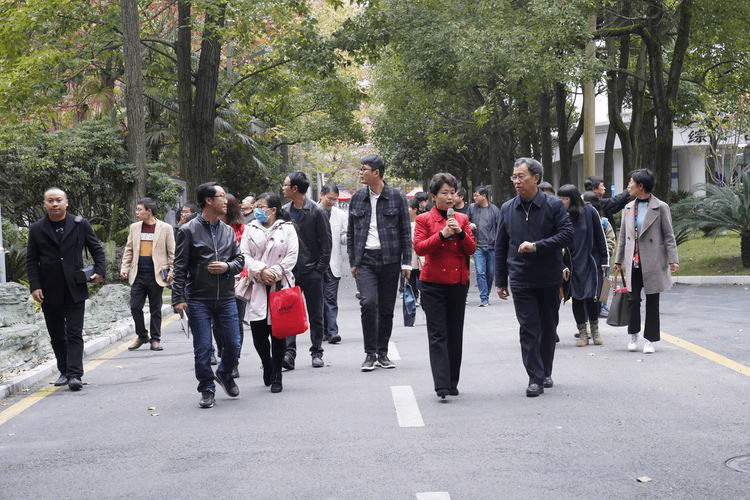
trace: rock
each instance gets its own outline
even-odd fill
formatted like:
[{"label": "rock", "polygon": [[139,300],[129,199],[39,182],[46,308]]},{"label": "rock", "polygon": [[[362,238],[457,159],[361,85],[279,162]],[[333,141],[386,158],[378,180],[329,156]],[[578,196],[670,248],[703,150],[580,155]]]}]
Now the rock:
[{"label": "rock", "polygon": [[103,333],[112,326],[112,323],[116,322],[125,317],[130,316],[130,287],[120,284],[108,284],[103,286],[94,296],[87,301],[84,322],[84,339]]},{"label": "rock", "polygon": [[0,284],[0,327],[4,327],[21,323],[34,323],[35,314],[34,305],[30,297],[30,293],[27,287],[15,282]]}]

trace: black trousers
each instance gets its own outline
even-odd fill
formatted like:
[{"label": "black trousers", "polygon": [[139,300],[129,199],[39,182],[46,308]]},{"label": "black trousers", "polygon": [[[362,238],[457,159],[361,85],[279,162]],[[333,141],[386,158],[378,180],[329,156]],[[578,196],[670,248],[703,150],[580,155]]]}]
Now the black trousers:
[{"label": "black trousers", "polygon": [[592,323],[598,322],[599,312],[599,303],[592,298],[582,299],[578,299],[572,298],[572,311],[577,325],[585,324],[587,320]]},{"label": "black trousers", "polygon": [[387,355],[389,341],[392,331],[394,308],[396,300],[401,267],[400,263],[383,264],[381,251],[377,250],[373,251],[365,250],[361,263],[357,266],[356,281],[360,296],[361,320],[365,354]]},{"label": "black trousers", "polygon": [[543,288],[512,288],[515,311],[520,327],[520,340],[522,355],[522,360],[529,377],[529,383],[542,384],[545,377],[551,376],[557,335],[556,331],[559,320],[559,308],[560,304],[559,285]]},{"label": "black trousers", "polygon": [[[629,295],[631,311],[630,320],[628,327],[628,334],[635,334],[640,332],[641,324],[641,292],[643,288],[643,280],[641,268],[633,268],[631,274],[631,291]],[[650,341],[655,342],[660,340],[659,292],[654,294],[646,294],[644,336],[644,338]]]},{"label": "black trousers", "polygon": [[[161,310],[163,301],[162,298],[163,288],[157,283],[152,269],[141,269],[139,268],[134,282],[131,288],[130,307],[135,326],[136,333],[141,339],[148,340],[150,335],[151,340],[160,341],[161,337],[161,327],[162,317]],[[150,315],[150,328],[146,331],[143,309],[146,298],[148,298]]]},{"label": "black trousers", "polygon": [[82,335],[85,307],[85,301],[74,303],[66,290],[64,304],[50,304],[46,302],[42,302],[42,308],[53,351],[55,355],[58,369],[63,376],[80,378],[83,376],[83,360],[84,344]]},{"label": "black trousers", "polygon": [[456,389],[459,381],[462,353],[463,332],[466,298],[468,289],[468,285],[446,285],[422,282],[422,297],[421,304],[426,316],[430,361],[435,390],[448,389]]},{"label": "black trousers", "polygon": [[[311,343],[310,352],[313,356],[317,354],[322,355],[324,351],[322,347],[322,343],[324,338],[324,328],[323,309],[324,305],[323,292],[323,274],[317,271],[311,271],[299,276],[295,275],[296,284],[299,285],[304,296],[307,309],[310,331]],[[286,351],[296,358],[296,336],[291,336],[286,338]]]},{"label": "black trousers", "polygon": [[286,339],[279,339],[271,335],[271,325],[268,324],[266,319],[250,322],[250,325],[254,346],[264,367],[271,367],[272,376],[280,379],[281,375],[283,358],[285,353],[286,345]]}]

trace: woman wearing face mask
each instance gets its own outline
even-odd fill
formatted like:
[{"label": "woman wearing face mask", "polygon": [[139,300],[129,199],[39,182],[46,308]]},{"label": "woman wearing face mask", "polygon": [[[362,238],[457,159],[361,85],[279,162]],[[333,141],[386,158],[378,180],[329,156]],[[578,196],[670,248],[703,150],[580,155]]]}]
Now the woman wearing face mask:
[{"label": "woman wearing face mask", "polygon": [[245,259],[245,266],[253,284],[244,292],[244,298],[248,301],[244,318],[250,324],[254,345],[263,365],[263,381],[266,386],[271,386],[271,392],[277,393],[282,391],[282,377],[281,372],[286,343],[284,339],[277,339],[271,335],[271,320],[268,308],[269,292],[294,286],[294,278],[292,270],[296,263],[298,255],[298,240],[296,231],[286,213],[282,211],[280,197],[273,193],[263,193],[256,198],[254,211],[255,219],[248,224],[242,236],[240,249]]}]

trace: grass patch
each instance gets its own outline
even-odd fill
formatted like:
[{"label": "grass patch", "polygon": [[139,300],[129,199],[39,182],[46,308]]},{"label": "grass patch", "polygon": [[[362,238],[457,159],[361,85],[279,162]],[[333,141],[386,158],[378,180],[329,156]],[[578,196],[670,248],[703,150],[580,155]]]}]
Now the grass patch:
[{"label": "grass patch", "polygon": [[750,269],[742,266],[740,255],[740,236],[734,233],[729,233],[716,237],[695,236],[677,247],[680,260],[680,266],[679,275],[690,276],[750,275]]}]

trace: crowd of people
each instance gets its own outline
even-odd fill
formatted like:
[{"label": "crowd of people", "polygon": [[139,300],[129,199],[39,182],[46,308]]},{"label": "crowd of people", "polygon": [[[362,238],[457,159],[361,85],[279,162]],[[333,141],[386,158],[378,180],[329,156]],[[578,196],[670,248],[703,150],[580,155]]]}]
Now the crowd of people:
[{"label": "crowd of people", "polygon": [[[659,337],[659,294],[668,289],[679,266],[669,207],[653,195],[654,176],[647,168],[632,171],[626,191],[606,199],[603,178],[589,177],[582,195],[574,184],[563,185],[555,193],[537,159],[517,159],[510,179],[517,194],[498,206],[492,202],[490,186],[478,186],[473,193],[473,203],[465,203],[468,193],[451,173],[435,173],[427,190],[409,200],[385,181],[385,163],[378,154],[362,157],[358,179],[364,186],[351,197],[348,213],[336,207],[340,189],[331,182],[321,187],[319,204],[308,196],[310,182],[304,172],[291,172],[280,187],[287,204],[274,191],[238,199],[213,181],[198,186],[195,202],[182,206],[176,229],[156,218],[157,205],[150,197],[139,200],[124,251],[119,275],[131,285],[130,305],[137,335],[130,351],[148,344],[153,351],[161,351],[161,311],[163,287],[171,286],[173,310],[187,319],[193,335],[194,364],[200,408],[214,407],[217,383],[231,397],[238,397],[239,362],[247,326],[262,364],[262,381],[274,394],[283,391],[282,371],[296,368],[297,336],[275,337],[269,302],[274,292],[298,286],[304,298],[309,325],[311,366],[323,369],[324,343],[337,344],[343,337],[337,323],[339,283],[348,260],[359,298],[364,357],[361,372],[397,367],[387,356],[399,286],[410,286],[425,313],[429,355],[435,393],[441,399],[459,394],[464,322],[472,255],[481,307],[489,307],[493,281],[501,301],[512,297],[518,323],[522,361],[529,377],[525,395],[535,398],[554,385],[552,375],[561,300],[571,299],[578,347],[603,344],[598,318],[606,313],[606,297],[599,299],[610,269],[624,276],[630,298],[629,351],[636,351],[641,340],[640,295],[646,293],[642,352],[653,353]],[[55,384],[81,390],[83,371],[83,313],[88,283],[102,280],[105,272],[104,253],[87,220],[67,213],[67,194],[57,187],[44,192],[46,215],[29,228],[28,271],[33,299],[41,303],[60,374]],[[148,298],[150,318],[147,329],[142,308]],[[83,265],[84,248],[94,260],[94,266]],[[618,238],[614,215],[622,211]]]}]

